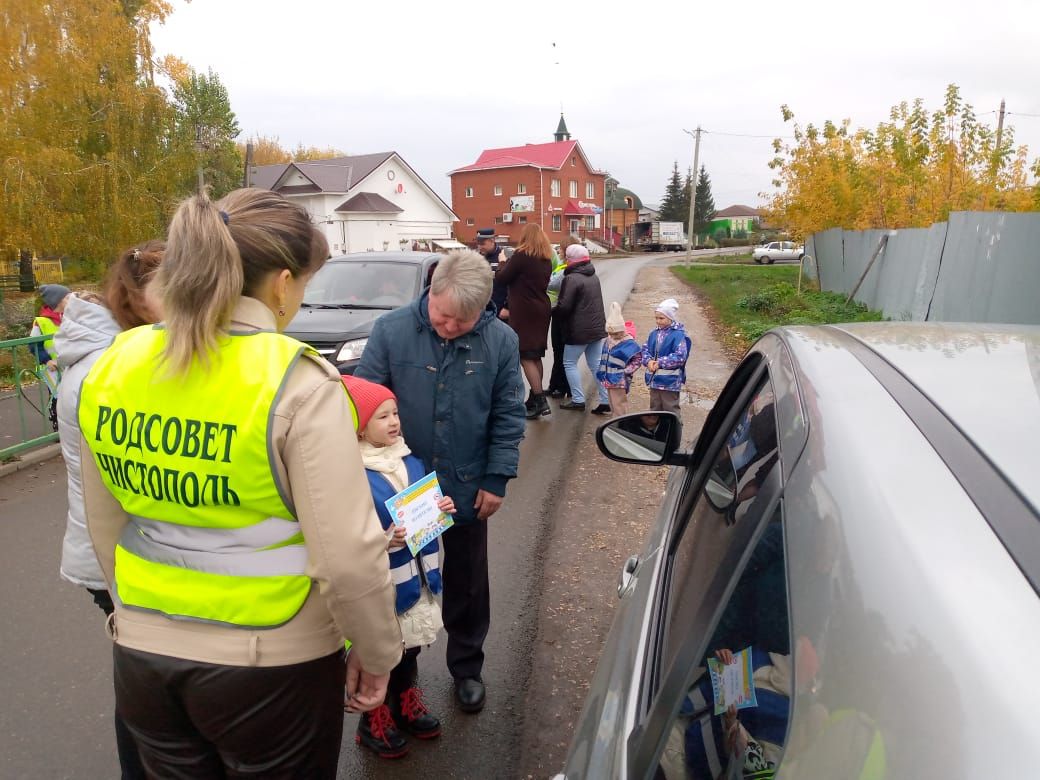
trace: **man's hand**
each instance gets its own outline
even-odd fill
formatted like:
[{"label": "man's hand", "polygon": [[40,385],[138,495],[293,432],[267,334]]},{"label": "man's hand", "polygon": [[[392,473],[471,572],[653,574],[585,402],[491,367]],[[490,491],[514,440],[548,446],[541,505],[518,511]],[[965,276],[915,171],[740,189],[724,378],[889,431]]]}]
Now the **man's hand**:
[{"label": "man's hand", "polygon": [[505,320],[509,320],[509,312],[508,308],[503,307],[503,308],[499,310],[498,315],[500,319]]},{"label": "man's hand", "polygon": [[478,491],[474,507],[477,511],[477,516],[479,520],[487,520],[502,506],[503,498],[482,489]]},{"label": "man's hand", "polygon": [[345,709],[349,712],[367,712],[384,703],[390,675],[373,675],[363,670],[360,659],[357,653],[352,651],[348,654],[345,690]]}]

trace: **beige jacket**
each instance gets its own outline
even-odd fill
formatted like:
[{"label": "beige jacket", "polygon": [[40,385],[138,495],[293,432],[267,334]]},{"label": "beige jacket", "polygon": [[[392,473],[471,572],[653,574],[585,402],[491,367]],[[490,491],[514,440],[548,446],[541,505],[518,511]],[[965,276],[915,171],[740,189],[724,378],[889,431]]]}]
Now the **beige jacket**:
[{"label": "beige jacket", "polygon": [[[281,483],[288,486],[308,549],[308,574],[315,580],[309,597],[295,618],[278,628],[255,630],[169,619],[157,614],[117,607],[111,631],[117,644],[138,650],[202,662],[240,666],[275,666],[299,663],[325,656],[343,647],[343,636],[350,638],[366,672],[385,675],[399,662],[402,646],[386,552],[386,539],[375,511],[339,373],[323,359],[303,359],[295,365],[275,406],[273,430],[275,465]],[[125,511],[103,484],[94,458],[83,458],[83,482],[87,525],[109,588],[113,582],[115,546],[128,520]],[[275,329],[274,315],[261,301],[242,297],[234,310],[233,330]]]}]

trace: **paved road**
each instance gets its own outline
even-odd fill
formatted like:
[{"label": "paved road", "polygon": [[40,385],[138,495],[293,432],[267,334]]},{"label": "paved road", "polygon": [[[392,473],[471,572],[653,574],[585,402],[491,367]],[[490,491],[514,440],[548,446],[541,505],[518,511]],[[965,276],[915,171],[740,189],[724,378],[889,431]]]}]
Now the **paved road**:
[{"label": "paved road", "polygon": [[46,413],[49,396],[43,391],[44,398],[40,399],[41,389],[39,385],[22,388],[28,399],[18,397],[15,391],[0,391],[0,449],[53,432],[49,420],[34,409],[30,402]]},{"label": "paved road", "polygon": [[[86,592],[58,580],[57,573],[66,506],[64,464],[60,457],[0,479],[0,607],[6,623],[0,638],[0,655],[4,660],[0,691],[0,778],[108,778],[118,774],[113,748],[110,644],[103,632],[103,617]],[[492,520],[489,539],[493,618],[484,677],[489,689],[487,709],[476,717],[456,713],[451,703],[451,681],[444,665],[444,642],[438,642],[420,655],[420,676],[431,709],[443,717],[444,733],[442,739],[413,745],[412,754],[397,762],[380,761],[353,745],[356,716],[346,717],[339,775],[344,778],[397,778],[414,777],[461,778],[510,777],[516,771],[520,718],[538,716],[520,712],[529,672],[528,644],[534,633],[545,541],[555,518],[552,511],[561,470],[567,467],[586,419],[578,413],[554,411],[553,416],[529,423],[522,447],[520,477],[511,486],[503,509]],[[625,301],[640,268],[648,262],[672,262],[675,255],[643,256],[597,263],[606,301]]]}]

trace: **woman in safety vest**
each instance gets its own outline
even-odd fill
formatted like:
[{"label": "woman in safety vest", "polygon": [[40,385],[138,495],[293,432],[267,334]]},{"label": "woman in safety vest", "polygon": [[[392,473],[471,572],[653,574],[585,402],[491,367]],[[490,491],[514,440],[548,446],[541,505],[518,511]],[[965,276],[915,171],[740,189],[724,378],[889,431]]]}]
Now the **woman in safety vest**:
[{"label": "woman in safety vest", "polygon": [[[214,203],[200,194],[181,203],[169,228],[166,253],[156,281],[165,321],[123,332],[97,362],[82,386],[79,414],[84,446],[94,455],[82,464],[87,524],[116,608],[112,623],[116,707],[136,739],[148,775],[173,778],[256,777],[335,778],[342,731],[345,684],[348,710],[365,711],[383,702],[389,672],[401,658],[401,644],[383,534],[371,500],[353,428],[354,410],[336,370],[308,347],[280,333],[299,310],[307,282],[328,256],[328,245],[302,210],[271,191],[243,188]],[[344,664],[344,637],[354,642]]]}]

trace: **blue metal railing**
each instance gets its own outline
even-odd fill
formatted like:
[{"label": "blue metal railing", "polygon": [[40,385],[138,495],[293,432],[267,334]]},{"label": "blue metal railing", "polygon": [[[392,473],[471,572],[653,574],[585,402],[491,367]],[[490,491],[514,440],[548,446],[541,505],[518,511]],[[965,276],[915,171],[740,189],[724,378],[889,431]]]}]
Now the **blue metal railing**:
[{"label": "blue metal railing", "polygon": [[33,336],[24,338],[0,341],[0,463],[31,448],[58,441],[58,434],[53,430],[49,414],[52,395],[51,385],[56,383],[37,359],[32,346],[46,341],[49,336]]}]

